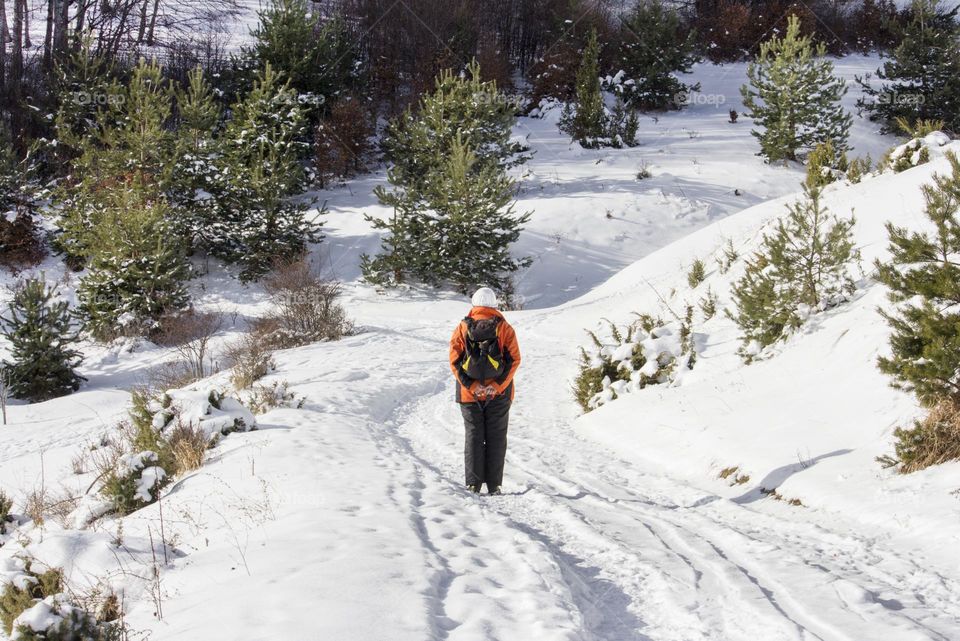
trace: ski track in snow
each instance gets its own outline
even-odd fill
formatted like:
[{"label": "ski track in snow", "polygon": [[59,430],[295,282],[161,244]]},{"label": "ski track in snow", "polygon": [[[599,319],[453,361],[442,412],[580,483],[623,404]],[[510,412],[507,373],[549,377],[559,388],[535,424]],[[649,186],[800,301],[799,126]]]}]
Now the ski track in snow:
[{"label": "ski track in snow", "polygon": [[[868,537],[828,525],[834,516],[787,508],[780,511],[744,506],[653,471],[611,457],[603,448],[579,437],[571,430],[569,408],[555,402],[555,349],[542,333],[520,345],[526,354],[511,419],[505,497],[472,496],[462,486],[462,430],[459,411],[452,399],[449,370],[441,363],[377,361],[378,355],[443,350],[447,328],[420,326],[415,335],[396,333],[359,337],[361,358],[407,383],[398,391],[404,402],[366,417],[366,435],[379,453],[376,461],[390,470],[388,494],[394,509],[404,512],[427,561],[426,618],[430,639],[516,639],[520,638],[637,641],[683,640],[856,641],[878,638],[948,641],[960,622],[959,585]],[[349,394],[374,398],[383,379],[346,377]],[[355,401],[354,407],[379,407]]]}]

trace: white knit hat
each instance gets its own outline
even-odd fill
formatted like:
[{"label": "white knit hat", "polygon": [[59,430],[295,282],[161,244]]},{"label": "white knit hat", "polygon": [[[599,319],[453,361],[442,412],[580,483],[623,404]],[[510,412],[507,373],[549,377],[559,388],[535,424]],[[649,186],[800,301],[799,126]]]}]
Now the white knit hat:
[{"label": "white knit hat", "polygon": [[496,295],[493,290],[487,287],[482,287],[474,293],[471,301],[473,306],[478,307],[487,307],[497,309],[499,302]]}]

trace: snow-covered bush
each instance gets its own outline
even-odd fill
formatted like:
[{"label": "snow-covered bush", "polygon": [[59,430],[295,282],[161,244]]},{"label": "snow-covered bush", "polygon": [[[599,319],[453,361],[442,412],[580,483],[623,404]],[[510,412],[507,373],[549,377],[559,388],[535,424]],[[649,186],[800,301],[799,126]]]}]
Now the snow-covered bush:
[{"label": "snow-covered bush", "polygon": [[62,590],[62,572],[58,569],[51,568],[41,572],[34,569],[32,560],[15,557],[4,560],[0,566],[0,584],[4,587],[0,595],[0,622],[2,622],[4,632],[9,636],[14,631],[14,623],[20,615],[32,607],[39,600],[59,594]]},{"label": "snow-covered bush", "polygon": [[[1,489],[0,492],[0,535],[6,534],[6,525],[10,516],[10,512],[13,506],[13,503]],[[2,541],[0,541],[0,545],[2,545]]]},{"label": "snow-covered bush", "polygon": [[164,468],[159,466],[157,454],[151,450],[121,456],[116,462],[115,466],[105,479],[100,492],[110,502],[114,512],[120,515],[126,515],[157,500],[160,491],[170,477]]},{"label": "snow-covered bush", "polygon": [[130,423],[120,425],[127,443],[103,464],[105,479],[100,493],[109,500],[114,512],[127,514],[156,500],[162,487],[174,477],[201,465],[205,451],[226,434],[254,429],[256,425],[255,417],[238,399],[226,396],[216,388],[172,390],[158,395],[142,389],[134,391]]},{"label": "snow-covered bush", "polygon": [[33,560],[29,558],[12,557],[0,564],[0,621],[6,634],[13,641],[114,641],[123,638],[121,627],[114,623],[115,617],[106,616],[98,617],[73,603],[64,583],[62,570],[53,568],[40,572],[33,569]]},{"label": "snow-covered bush", "polygon": [[735,312],[727,312],[740,328],[742,344],[740,354],[747,363],[760,354],[761,350],[802,325],[810,315],[846,301],[854,290],[853,268],[859,266],[859,251],[854,247],[852,237],[853,219],[839,220],[821,206],[819,190],[804,187],[805,199],[788,206],[788,215],[777,221],[774,233],[764,235],[761,248],[747,261],[746,272],[733,286]]},{"label": "snow-covered bush", "polygon": [[237,399],[223,394],[220,390],[204,388],[199,390],[185,389],[169,391],[160,398],[149,401],[145,409],[152,416],[151,427],[163,438],[177,426],[186,425],[201,430],[210,442],[214,443],[222,436],[238,431],[247,431],[256,428],[256,422],[252,413]]},{"label": "snow-covered bush", "polygon": [[609,321],[606,334],[601,336],[590,330],[591,345],[581,349],[580,370],[573,388],[575,398],[583,410],[587,412],[614,399],[623,394],[642,389],[648,385],[678,382],[686,371],[695,365],[695,353],[692,337],[692,308],[688,308],[687,318],[668,323],[648,315],[638,315],[637,319],[622,330]]},{"label": "snow-covered bush", "polygon": [[258,415],[278,407],[292,407],[301,408],[306,400],[302,397],[298,399],[294,393],[288,389],[288,383],[284,381],[276,381],[269,385],[258,385],[253,387],[245,397],[246,405],[254,415]]},{"label": "snow-covered bush", "polygon": [[916,137],[907,142],[892,149],[881,163],[881,169],[891,168],[896,173],[927,163],[932,159],[943,155],[942,147],[946,146],[950,141],[950,137],[941,131],[934,131],[922,137]]},{"label": "snow-covered bush", "polygon": [[807,187],[811,189],[818,189],[845,177],[850,165],[845,153],[841,150],[837,150],[831,140],[819,144],[811,151],[806,160],[807,169],[806,182]]}]

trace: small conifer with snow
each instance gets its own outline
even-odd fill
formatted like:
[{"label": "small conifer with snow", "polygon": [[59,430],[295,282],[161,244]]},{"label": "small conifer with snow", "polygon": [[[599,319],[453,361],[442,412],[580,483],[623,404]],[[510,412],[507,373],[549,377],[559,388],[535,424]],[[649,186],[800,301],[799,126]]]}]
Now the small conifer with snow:
[{"label": "small conifer with snow", "polygon": [[111,86],[109,95],[114,97],[98,113],[90,135],[72,139],[70,129],[58,130],[58,134],[67,137],[79,154],[72,162],[70,174],[61,184],[54,199],[62,206],[58,244],[75,266],[79,266],[100,252],[111,248],[96,245],[96,229],[110,208],[114,191],[133,188],[144,193],[144,198],[161,199],[169,185],[173,164],[174,136],[168,125],[172,110],[171,91],[158,65],[140,60],[125,88],[116,83]]},{"label": "small conifer with snow", "polygon": [[804,199],[788,206],[788,215],[778,220],[774,232],[764,236],[762,247],[748,260],[745,275],[732,287],[736,311],[730,315],[740,328],[743,346],[741,353],[748,362],[763,348],[782,338],[787,331],[799,327],[808,315],[842,302],[854,291],[855,285],[851,273],[851,267],[859,264],[859,251],[853,246],[852,235],[853,219],[837,219],[821,205],[819,190],[806,188]]},{"label": "small conifer with snow", "polygon": [[811,37],[800,35],[800,19],[791,15],[784,37],[773,37],[762,44],[759,55],[747,68],[749,84],[740,87],[744,103],[754,121],[760,128],[751,132],[760,142],[762,155],[769,161],[797,160],[799,152],[812,150],[817,144],[830,140],[837,151],[845,151],[852,117],[842,109],[840,102],[847,90],[845,81],[833,75],[833,64],[827,58],[825,45],[814,46]]},{"label": "small conifer with snow", "polygon": [[196,241],[197,235],[204,225],[203,219],[207,197],[215,180],[218,169],[215,162],[217,154],[215,134],[220,124],[221,112],[213,89],[205,76],[202,67],[198,66],[188,72],[186,85],[175,90],[178,119],[174,153],[175,158],[169,189],[169,199],[176,212],[172,222],[177,235],[191,247]]},{"label": "small conifer with snow", "polygon": [[473,61],[463,74],[455,74],[449,70],[442,72],[437,79],[434,91],[423,96],[417,110],[408,110],[388,125],[382,146],[392,165],[393,183],[415,188],[422,188],[428,177],[442,166],[458,134],[475,155],[478,168],[490,165],[504,169],[523,163],[528,159],[522,146],[511,138],[511,130],[516,121],[516,105],[499,91],[495,81],[482,81],[479,63]]},{"label": "small conifer with snow", "polygon": [[607,116],[601,91],[599,64],[600,47],[595,29],[588,39],[581,63],[576,76],[576,95],[575,104],[565,106],[560,125],[561,129],[584,147],[591,148],[599,146],[608,133]]},{"label": "small conifer with snow", "polygon": [[664,5],[660,0],[637,0],[636,4],[622,19],[623,43],[620,54],[620,63],[630,83],[617,82],[616,89],[630,107],[641,109],[679,109],[684,103],[679,97],[698,89],[700,85],[687,85],[677,78],[676,73],[689,73],[694,63],[698,62],[696,34],[693,30],[685,32],[678,11]]},{"label": "small conifer with snow", "polygon": [[331,103],[353,82],[356,58],[355,48],[344,20],[336,16],[325,20],[316,8],[316,4],[301,0],[271,0],[259,13],[259,24],[252,32],[255,44],[245,52],[253,61],[252,67],[263,69],[267,64],[290,81],[291,88],[298,92],[301,102],[315,115],[325,103]]},{"label": "small conifer with snow", "polygon": [[[509,247],[517,240],[522,226],[529,218],[529,214],[515,215],[513,211],[514,183],[502,169],[492,164],[483,164],[458,135],[440,168],[426,177],[424,187],[401,187],[391,192],[378,187],[376,193],[381,202],[394,208],[393,218],[386,220],[368,218],[375,227],[389,232],[382,242],[382,252],[374,258],[364,256],[362,268],[368,281],[393,285],[413,280],[436,286],[451,284],[460,292],[466,292],[484,283],[500,288],[505,285],[510,274],[529,264],[529,259],[513,259]],[[392,184],[398,178],[392,169],[389,175]]]},{"label": "small conifer with snow", "polygon": [[191,276],[189,266],[184,257],[183,247],[169,229],[170,209],[161,202],[148,200],[141,191],[131,189],[115,193],[115,202],[108,208],[96,229],[96,242],[106,249],[96,254],[78,289],[78,313],[86,328],[96,339],[107,340],[119,335],[138,334],[151,334],[159,329],[159,321],[164,315],[184,309],[189,301],[185,283]]},{"label": "small conifer with snow", "polygon": [[310,205],[290,200],[306,186],[301,159],[310,149],[305,141],[306,125],[305,115],[298,103],[297,94],[269,64],[259,75],[252,90],[231,108],[232,115],[217,145],[216,171],[210,187],[212,196],[205,201],[207,210],[199,219],[194,232],[201,246],[224,261],[239,265],[241,280],[253,280],[268,272],[277,260],[302,254],[308,242],[320,241],[319,224],[306,216]]},{"label": "small conifer with snow", "polygon": [[960,160],[950,153],[951,175],[936,175],[933,185],[924,185],[925,212],[931,227],[930,231],[912,231],[888,224],[891,260],[876,263],[877,278],[889,288],[891,301],[897,304],[896,309],[883,312],[893,331],[890,341],[891,355],[878,360],[880,370],[892,377],[895,386],[914,391],[921,401],[931,406],[942,400],[960,401],[960,268]]},{"label": "small conifer with snow", "polygon": [[42,401],[68,394],[77,390],[85,379],[75,371],[82,359],[79,352],[70,346],[77,338],[71,327],[71,316],[67,302],[56,298],[56,289],[47,286],[43,279],[30,279],[21,283],[15,290],[6,316],[0,318],[3,325],[3,334],[10,345],[12,362],[3,364],[3,372],[13,396],[33,402]]},{"label": "small conifer with snow", "polygon": [[896,131],[898,117],[913,122],[920,120],[942,120],[950,130],[960,130],[960,28],[956,18],[959,8],[944,9],[938,0],[914,0],[911,6],[909,22],[901,28],[900,43],[876,73],[876,79],[881,81],[878,86],[873,86],[871,75],[857,79],[865,96],[858,101],[858,107],[867,111],[871,120],[882,122],[886,131]]}]

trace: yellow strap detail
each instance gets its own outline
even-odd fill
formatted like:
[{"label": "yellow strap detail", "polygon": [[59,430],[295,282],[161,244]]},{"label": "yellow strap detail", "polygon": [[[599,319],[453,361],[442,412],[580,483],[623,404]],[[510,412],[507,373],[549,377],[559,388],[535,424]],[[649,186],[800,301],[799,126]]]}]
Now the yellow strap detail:
[{"label": "yellow strap detail", "polygon": [[500,363],[492,357],[493,356],[488,355],[488,359],[491,364],[495,369],[499,369],[500,365]]},{"label": "yellow strap detail", "polygon": [[464,361],[462,365],[462,369],[467,370],[469,366],[470,358],[472,358],[468,355],[466,359]]}]

